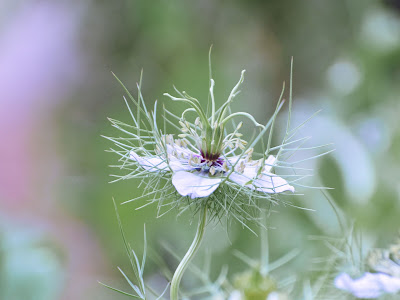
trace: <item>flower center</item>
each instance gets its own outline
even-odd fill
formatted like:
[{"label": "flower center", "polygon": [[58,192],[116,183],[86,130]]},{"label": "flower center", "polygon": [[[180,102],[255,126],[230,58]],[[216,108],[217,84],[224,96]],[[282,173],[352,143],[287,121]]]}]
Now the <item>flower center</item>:
[{"label": "flower center", "polygon": [[222,160],[222,158],[220,158],[220,154],[218,153],[209,153],[205,152],[205,154],[201,149],[200,151],[201,155],[204,160],[214,162],[218,160]]},{"label": "flower center", "polygon": [[201,152],[201,155],[192,156],[189,160],[189,164],[196,170],[200,172],[204,172],[207,173],[212,176],[216,175],[220,173],[223,173],[228,171],[227,165],[223,158],[218,155],[209,156],[203,155],[203,152]]}]

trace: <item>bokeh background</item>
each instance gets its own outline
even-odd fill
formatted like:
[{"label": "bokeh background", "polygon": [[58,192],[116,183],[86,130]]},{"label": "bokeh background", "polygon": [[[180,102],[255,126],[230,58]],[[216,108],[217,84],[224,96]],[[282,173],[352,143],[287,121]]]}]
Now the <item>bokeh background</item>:
[{"label": "bokeh background", "polygon": [[[217,103],[222,103],[237,80],[242,69],[247,69],[245,84],[233,107],[251,113],[262,123],[272,115],[283,81],[289,81],[290,59],[294,57],[294,86],[293,125],[299,124],[318,110],[323,110],[303,128],[298,137],[311,136],[310,146],[331,143],[336,151],[308,164],[316,170],[310,184],[336,188],[328,192],[350,220],[354,220],[362,233],[365,246],[385,246],[395,237],[400,225],[400,1],[348,0],[325,1],[311,0],[188,1],[178,0],[56,1],[2,0],[0,5],[0,299],[10,300],[125,299],[99,285],[97,281],[128,289],[116,268],[128,266],[112,203],[113,196],[118,204],[140,195],[139,182],[127,181],[109,184],[113,170],[107,166],[116,162],[116,157],[104,151],[112,145],[100,135],[118,135],[108,122],[107,117],[128,121],[129,115],[122,98],[124,92],[112,76],[111,70],[134,92],[143,68],[143,95],[150,106],[156,99],[176,107],[162,96],[162,92],[173,92],[172,84],[201,99],[207,99],[208,75],[208,51],[211,44]],[[315,210],[307,211],[277,205],[269,219],[270,257],[273,261],[296,247],[302,251],[291,263],[279,270],[277,276],[283,277],[295,274],[301,279],[312,275],[313,258],[329,255],[329,248],[309,239],[310,235],[340,236],[337,220],[327,200],[319,190],[303,189],[304,195],[292,199],[293,204]],[[162,241],[170,244],[178,255],[183,255],[190,243],[196,226],[189,214],[177,218],[174,212],[158,220],[153,206],[136,211],[140,203],[131,203],[120,207],[120,213],[129,240],[140,255],[143,244],[143,224],[146,223],[148,243],[172,270],[178,264],[162,247]],[[215,277],[222,265],[229,264],[230,275],[245,270],[247,266],[232,255],[232,249],[237,249],[256,259],[260,257],[260,239],[237,224],[231,224],[228,230],[223,226],[210,226],[202,250],[209,249],[213,258],[211,278]],[[146,277],[163,284],[157,263],[150,259],[146,267]],[[286,107],[281,116],[284,123],[287,112]]]}]

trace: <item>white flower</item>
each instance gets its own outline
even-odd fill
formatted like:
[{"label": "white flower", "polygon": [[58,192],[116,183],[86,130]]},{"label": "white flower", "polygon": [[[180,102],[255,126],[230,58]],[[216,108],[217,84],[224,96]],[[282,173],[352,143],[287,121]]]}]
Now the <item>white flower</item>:
[{"label": "white flower", "polygon": [[277,292],[273,292],[269,294],[266,300],[288,300],[288,296],[285,294],[279,293]]},{"label": "white flower", "polygon": [[352,279],[347,273],[342,273],[336,277],[334,283],[337,288],[352,293],[355,297],[360,298],[371,299],[380,297],[383,293],[395,294],[400,291],[400,278],[395,277],[382,273],[372,273],[366,272],[364,275],[357,279]]},{"label": "white flower", "polygon": [[[272,292],[267,296],[266,300],[284,300],[288,299],[286,295],[276,292]],[[229,300],[244,300],[244,298],[239,290],[234,290],[230,295],[228,299]]]},{"label": "white flower", "polygon": [[[280,200],[276,195],[287,191],[294,192],[293,184],[308,175],[293,172],[300,161],[291,162],[287,160],[300,148],[305,139],[292,140],[301,126],[291,129],[288,119],[286,131],[280,145],[271,145],[275,121],[283,103],[283,90],[274,113],[264,125],[259,123],[247,112],[231,112],[230,106],[237,95],[244,78],[244,69],[239,80],[230,93],[226,101],[218,108],[215,101],[213,89],[215,84],[214,80],[210,78],[209,101],[204,111],[200,101],[184,92],[176,89],[177,97],[164,93],[173,101],[184,103],[187,107],[179,116],[163,107],[160,112],[156,101],[153,110],[147,109],[138,83],[138,99],[134,98],[120,81],[128,96],[127,105],[133,121],[128,124],[114,119],[110,119],[113,126],[122,132],[122,137],[106,137],[116,145],[110,151],[120,156],[120,164],[111,166],[128,171],[127,175],[113,174],[115,181],[134,178],[142,180],[143,196],[123,202],[125,203],[141,199],[144,195],[149,196],[144,207],[156,202],[158,217],[179,206],[180,214],[191,208],[196,212],[201,207],[207,207],[211,219],[216,220],[226,217],[236,220],[249,229],[247,222],[259,223],[258,212],[268,202],[278,204]],[[245,139],[240,131],[243,122],[236,123],[235,118],[244,118],[254,125],[253,134]],[[290,183],[285,177],[274,174],[275,169],[289,172]],[[178,139],[167,133],[170,127],[179,131]],[[129,99],[133,102],[135,110],[130,108]],[[190,197],[196,201],[185,201],[184,197]]]},{"label": "white flower", "polygon": [[233,156],[227,157],[222,154],[215,158],[209,159],[199,150],[195,152],[187,148],[187,143],[184,143],[180,140],[175,141],[170,135],[165,138],[166,142],[166,149],[167,157],[163,154],[152,156],[140,156],[132,150],[130,153],[130,158],[135,161],[148,172],[172,172],[172,182],[179,194],[183,196],[188,196],[192,198],[199,198],[206,197],[213,193],[225,179],[235,184],[258,191],[271,194],[280,193],[287,191],[295,192],[293,186],[289,185],[286,180],[270,172],[276,161],[275,157],[271,155],[263,162],[260,160],[255,161],[251,160],[251,151],[242,157],[238,156]]},{"label": "white flower", "polygon": [[230,294],[230,295],[228,300],[243,300],[243,298],[240,292],[241,291],[236,290],[234,291]]}]

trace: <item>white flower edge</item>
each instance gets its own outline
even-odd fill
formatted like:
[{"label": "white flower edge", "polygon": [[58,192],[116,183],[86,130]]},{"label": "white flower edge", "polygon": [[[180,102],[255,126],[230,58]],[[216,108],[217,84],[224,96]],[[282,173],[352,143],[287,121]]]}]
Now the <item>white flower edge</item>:
[{"label": "white flower edge", "polygon": [[367,272],[359,278],[355,279],[351,278],[348,274],[342,273],[337,276],[334,281],[334,285],[339,289],[349,292],[353,295],[358,298],[372,299],[380,297],[384,293],[394,294],[400,292],[400,278],[395,277],[382,273],[371,273]]}]

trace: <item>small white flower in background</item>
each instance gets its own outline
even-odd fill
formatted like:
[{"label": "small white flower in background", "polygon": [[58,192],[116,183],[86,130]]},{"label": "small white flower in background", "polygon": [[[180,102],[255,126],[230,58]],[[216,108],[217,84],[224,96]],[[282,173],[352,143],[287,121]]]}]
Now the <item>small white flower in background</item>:
[{"label": "small white flower in background", "polygon": [[391,294],[395,294],[400,292],[400,278],[395,277],[382,273],[371,273],[367,272],[359,278],[355,279],[351,278],[348,274],[342,273],[336,277],[334,283],[337,288],[348,292],[358,298],[371,299],[377,298],[386,293]]},{"label": "small white flower in background", "polygon": [[335,278],[334,285],[339,289],[349,292],[358,298],[372,299],[377,298],[385,294],[398,294],[400,299],[400,239],[398,238],[394,244],[390,245],[387,249],[383,248],[375,248],[370,250],[365,260],[365,263],[369,270],[373,271],[373,273],[369,272],[364,273],[360,278],[353,279],[347,273],[341,273]]},{"label": "small white flower in background", "polygon": [[287,300],[289,299],[287,295],[285,294],[280,293],[276,292],[272,292],[267,298],[266,300]]},{"label": "small white flower in background", "polygon": [[236,291],[233,291],[230,295],[228,300],[243,300],[243,298],[240,292],[241,291],[234,290]]},{"label": "small white flower in background", "polygon": [[[282,294],[277,292],[273,292],[269,294],[265,300],[288,300],[288,297],[284,294]],[[238,291],[236,290],[232,292],[229,297],[228,300],[245,300],[240,291]]]}]

